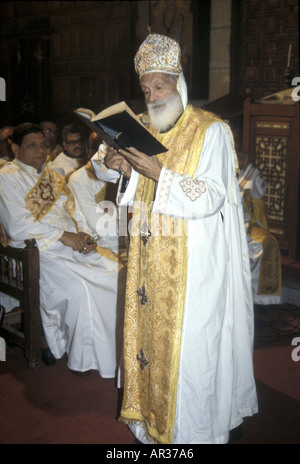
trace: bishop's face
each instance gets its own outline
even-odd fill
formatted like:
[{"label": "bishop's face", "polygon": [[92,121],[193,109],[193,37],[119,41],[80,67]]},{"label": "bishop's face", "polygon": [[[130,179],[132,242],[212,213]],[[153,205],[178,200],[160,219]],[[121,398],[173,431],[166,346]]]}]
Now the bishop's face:
[{"label": "bishop's face", "polygon": [[149,114],[150,122],[152,128],[159,131],[164,132],[174,124],[182,113],[183,109],[181,98],[177,90],[177,78],[165,73],[158,73],[154,72],[145,74],[141,77],[140,82],[141,88],[144,94]]},{"label": "bishop's face", "polygon": [[40,174],[42,166],[45,162],[47,157],[47,153],[45,143],[45,138],[42,132],[37,133],[32,133],[28,134],[24,137],[22,142],[20,146],[14,143],[12,144],[12,148],[14,152],[16,158],[23,163],[32,167],[36,169]]}]

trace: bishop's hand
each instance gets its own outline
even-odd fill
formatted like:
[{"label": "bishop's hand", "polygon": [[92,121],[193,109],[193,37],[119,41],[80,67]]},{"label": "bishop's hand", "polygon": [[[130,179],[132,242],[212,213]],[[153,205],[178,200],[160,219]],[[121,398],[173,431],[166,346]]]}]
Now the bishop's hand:
[{"label": "bishop's hand", "polygon": [[157,182],[158,182],[160,174],[162,167],[159,161],[156,156],[149,156],[139,151],[132,147],[130,147],[125,150],[119,149],[118,153],[122,155],[132,167],[136,171],[149,178]]},{"label": "bishop's hand", "polygon": [[127,162],[125,157],[112,147],[108,147],[107,153],[105,157],[105,165],[110,169],[112,169],[118,171],[119,173],[124,175],[125,177],[130,178],[131,176],[131,167],[129,163]]}]

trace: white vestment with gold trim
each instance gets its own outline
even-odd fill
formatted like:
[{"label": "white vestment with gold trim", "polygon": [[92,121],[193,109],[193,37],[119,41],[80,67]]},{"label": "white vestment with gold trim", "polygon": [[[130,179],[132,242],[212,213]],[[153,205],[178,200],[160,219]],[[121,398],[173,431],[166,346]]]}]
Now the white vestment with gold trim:
[{"label": "white vestment with gold trim", "polygon": [[32,214],[26,207],[25,198],[28,193],[39,181],[40,176],[35,169],[16,160],[1,169],[0,180],[0,220],[12,241],[10,245],[16,247],[24,247],[24,239],[35,238],[40,252],[40,306],[43,325],[49,347],[55,357],[60,358],[66,353],[68,357],[68,367],[73,370],[82,371],[97,369],[102,377],[109,378],[115,377],[122,334],[125,276],[125,268],[118,263],[95,252],[85,255],[62,244],[59,240],[64,231],[77,232],[75,221],[79,230],[85,230],[85,221],[76,206],[73,219],[65,209],[66,195],[62,192],[49,212],[39,220],[34,220]]},{"label": "white vestment with gold trim", "polygon": [[[254,329],[253,304],[248,249],[239,188],[236,176],[232,144],[223,123],[216,122],[207,129],[199,162],[193,179],[163,168],[158,182],[152,212],[187,220],[188,249],[187,280],[177,392],[175,423],[172,444],[227,443],[230,431],[242,423],[244,416],[250,416],[257,412],[257,400],[252,360]],[[139,175],[133,170],[126,192],[119,196],[119,205],[133,205]],[[131,429],[140,442],[149,443],[142,423],[130,424]],[[104,176],[99,165],[99,175]],[[97,169],[96,159],[93,166]],[[160,158],[163,165],[163,154]]]}]

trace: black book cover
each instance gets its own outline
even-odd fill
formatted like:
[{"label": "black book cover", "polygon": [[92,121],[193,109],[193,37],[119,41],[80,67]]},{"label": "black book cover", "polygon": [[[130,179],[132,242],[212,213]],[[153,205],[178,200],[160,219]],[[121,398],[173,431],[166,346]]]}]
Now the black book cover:
[{"label": "black book cover", "polygon": [[153,156],[168,151],[142,124],[135,119],[125,110],[116,113],[106,117],[98,119],[94,118],[90,119],[84,116],[78,110],[74,113],[94,131],[99,135],[106,144],[117,149],[121,148],[121,149],[133,147],[149,156]]}]

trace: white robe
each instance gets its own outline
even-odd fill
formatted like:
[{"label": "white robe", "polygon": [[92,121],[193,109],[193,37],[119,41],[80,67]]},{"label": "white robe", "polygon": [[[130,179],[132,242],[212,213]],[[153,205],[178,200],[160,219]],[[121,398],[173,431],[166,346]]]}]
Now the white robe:
[{"label": "white robe", "polygon": [[[68,367],[73,370],[80,371],[96,369],[104,379],[115,377],[119,357],[122,334],[125,276],[125,269],[117,263],[94,252],[84,255],[62,244],[59,240],[64,231],[76,232],[75,223],[64,208],[66,197],[62,192],[48,214],[40,220],[34,220],[32,214],[26,207],[24,199],[37,182],[40,176],[35,169],[16,160],[0,170],[0,220],[12,241],[10,245],[16,247],[24,247],[24,239],[35,238],[39,249],[40,257],[40,305],[43,327],[49,347],[55,357],[60,359],[66,352],[68,357]],[[77,207],[73,216],[80,230],[86,230],[84,220]]]},{"label": "white robe", "polygon": [[[251,237],[247,235],[251,271],[252,285],[252,289],[254,301],[255,304],[263,305],[280,304],[282,301],[282,295],[260,295],[257,293],[259,281],[261,258],[263,254],[263,244],[255,240]],[[267,189],[267,184],[261,176],[259,170],[255,168],[248,178],[248,174],[254,166],[250,163],[245,170],[241,170],[239,181],[247,177],[247,179],[241,191],[241,196],[243,200],[244,189],[250,190],[251,199],[262,199],[266,193]],[[250,214],[244,207],[244,220],[246,231],[248,231],[250,220]],[[256,222],[264,228],[262,224]]]},{"label": "white robe", "polygon": [[[111,202],[107,201],[103,201],[97,204],[95,198],[99,191],[105,187],[107,183],[99,179],[91,178],[84,166],[71,175],[68,182],[68,186],[72,191],[76,199],[76,201],[81,211],[84,216],[91,231],[91,235],[99,235],[98,245],[110,249],[116,253],[119,253],[121,247],[125,248],[124,237],[119,237],[118,214],[118,207]],[[104,212],[106,208],[108,212]]]},{"label": "white robe", "polygon": [[48,161],[50,162],[46,165],[50,168],[53,169],[59,173],[64,176],[66,176],[72,172],[77,170],[79,166],[79,162],[80,158],[75,158],[68,156],[63,152],[62,152],[52,161]]},{"label": "white robe", "polygon": [[[195,177],[205,183],[206,191],[193,201],[189,199],[179,183],[188,178],[163,168],[157,186],[152,212],[186,219],[188,226],[188,244],[187,283],[178,381],[175,426],[172,444],[227,443],[230,430],[242,423],[243,417],[257,413],[257,400],[252,360],[254,331],[253,305],[249,259],[242,207],[230,140],[223,124],[215,123],[207,130]],[[119,196],[119,203],[126,206],[133,203],[139,175],[133,171],[125,194]],[[149,443],[142,425],[135,424],[129,426],[136,437],[144,443]],[[101,176],[101,167],[95,161],[94,165]]]}]

